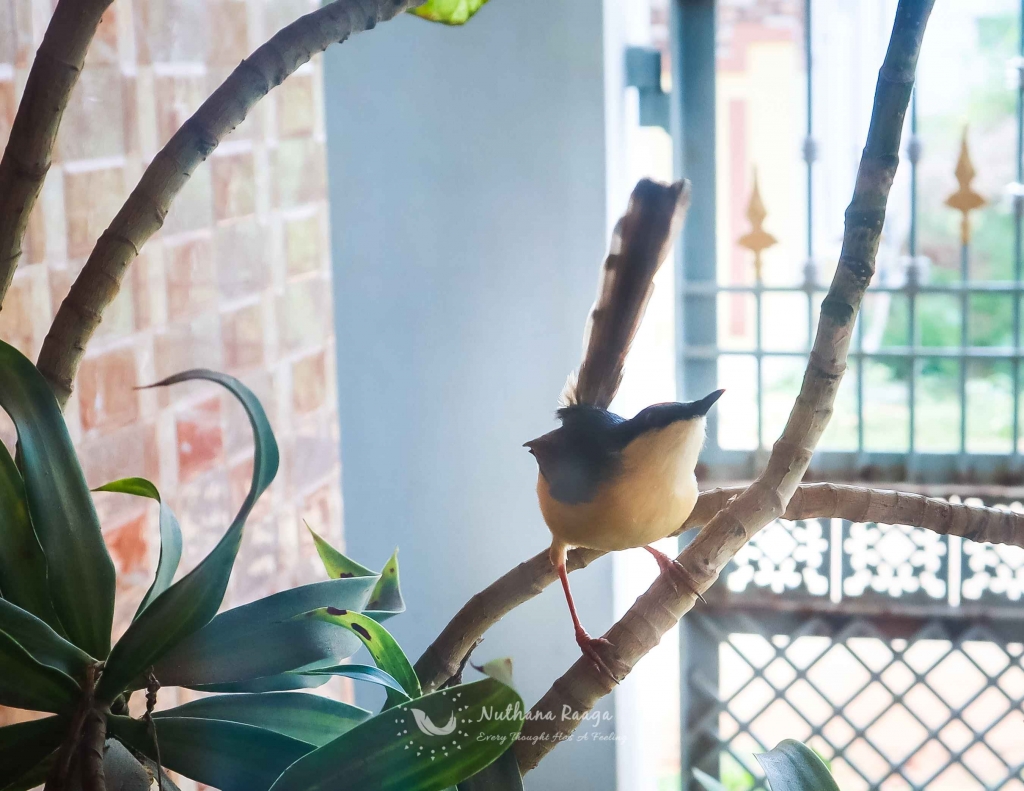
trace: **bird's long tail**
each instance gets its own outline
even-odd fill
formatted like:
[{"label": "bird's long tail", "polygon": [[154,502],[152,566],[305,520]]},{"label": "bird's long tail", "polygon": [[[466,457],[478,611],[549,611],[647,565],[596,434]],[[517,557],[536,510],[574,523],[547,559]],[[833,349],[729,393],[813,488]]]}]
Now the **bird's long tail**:
[{"label": "bird's long tail", "polygon": [[579,370],[567,381],[561,400],[567,406],[582,404],[608,408],[621,382],[625,360],[653,290],[653,278],[665,259],[680,228],[689,202],[690,186],[688,181],[682,180],[670,185],[643,178],[634,188],[626,214],[617,223],[600,278],[597,299],[591,311],[585,336],[583,357]]}]

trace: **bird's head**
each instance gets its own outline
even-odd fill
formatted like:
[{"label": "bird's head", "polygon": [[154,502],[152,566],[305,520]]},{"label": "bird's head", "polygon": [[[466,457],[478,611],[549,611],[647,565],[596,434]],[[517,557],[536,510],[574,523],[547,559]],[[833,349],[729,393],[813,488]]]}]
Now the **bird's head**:
[{"label": "bird's head", "polygon": [[710,409],[724,393],[725,389],[719,389],[701,399],[690,402],[674,402],[654,404],[642,410],[633,418],[626,423],[630,425],[631,433],[638,435],[647,431],[665,428],[680,421],[696,420],[705,418]]}]

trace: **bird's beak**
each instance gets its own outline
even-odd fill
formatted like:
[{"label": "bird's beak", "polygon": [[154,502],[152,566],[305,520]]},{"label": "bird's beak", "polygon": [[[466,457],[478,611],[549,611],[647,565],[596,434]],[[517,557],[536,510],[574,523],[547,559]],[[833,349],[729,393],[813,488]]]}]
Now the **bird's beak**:
[{"label": "bird's beak", "polygon": [[724,393],[726,389],[720,389],[711,393],[698,401],[694,402],[694,406],[696,414],[703,416],[707,414],[710,409]]}]

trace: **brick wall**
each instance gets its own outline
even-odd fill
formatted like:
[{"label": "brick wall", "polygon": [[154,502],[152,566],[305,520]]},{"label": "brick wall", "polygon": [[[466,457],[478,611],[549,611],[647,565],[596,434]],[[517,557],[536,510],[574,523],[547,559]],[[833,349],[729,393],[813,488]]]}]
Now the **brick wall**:
[{"label": "brick wall", "polygon": [[[89,348],[66,416],[91,486],[131,474],[152,478],[175,509],[185,534],[184,570],[213,547],[245,494],[251,472],[251,433],[241,409],[215,385],[191,384],[154,392],[131,389],[185,368],[210,367],[237,375],[261,397],[283,451],[280,474],[250,519],[228,597],[237,603],[323,576],[301,521],[338,538],[341,513],[320,63],[307,64],[263,101],[197,172],[174,205],[163,231],[146,244]],[[316,0],[117,0],[105,16],[64,119],[52,167],[30,225],[24,258],[0,316],[0,336],[35,359],[52,316],[95,242],[158,149],[247,53],[285,24],[316,6]],[[97,495],[97,507],[119,575],[118,630],[124,626],[150,582],[158,549],[155,505],[120,495]],[[52,0],[0,0],[0,144],[6,141],[33,54],[47,23]],[[12,440],[11,426],[3,426],[2,438]]]}]

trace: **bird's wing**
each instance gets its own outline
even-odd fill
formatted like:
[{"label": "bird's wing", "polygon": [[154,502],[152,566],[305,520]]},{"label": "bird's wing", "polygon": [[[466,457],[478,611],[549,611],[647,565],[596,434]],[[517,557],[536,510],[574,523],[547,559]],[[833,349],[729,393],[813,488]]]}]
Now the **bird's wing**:
[{"label": "bird's wing", "polygon": [[561,397],[564,405],[591,405],[607,409],[620,385],[625,359],[653,290],[653,278],[668,254],[689,205],[690,183],[683,179],[670,186],[644,178],[634,188],[626,214],[617,223],[600,279],[597,299],[591,311],[584,343],[584,355],[577,373],[569,379]]}]

